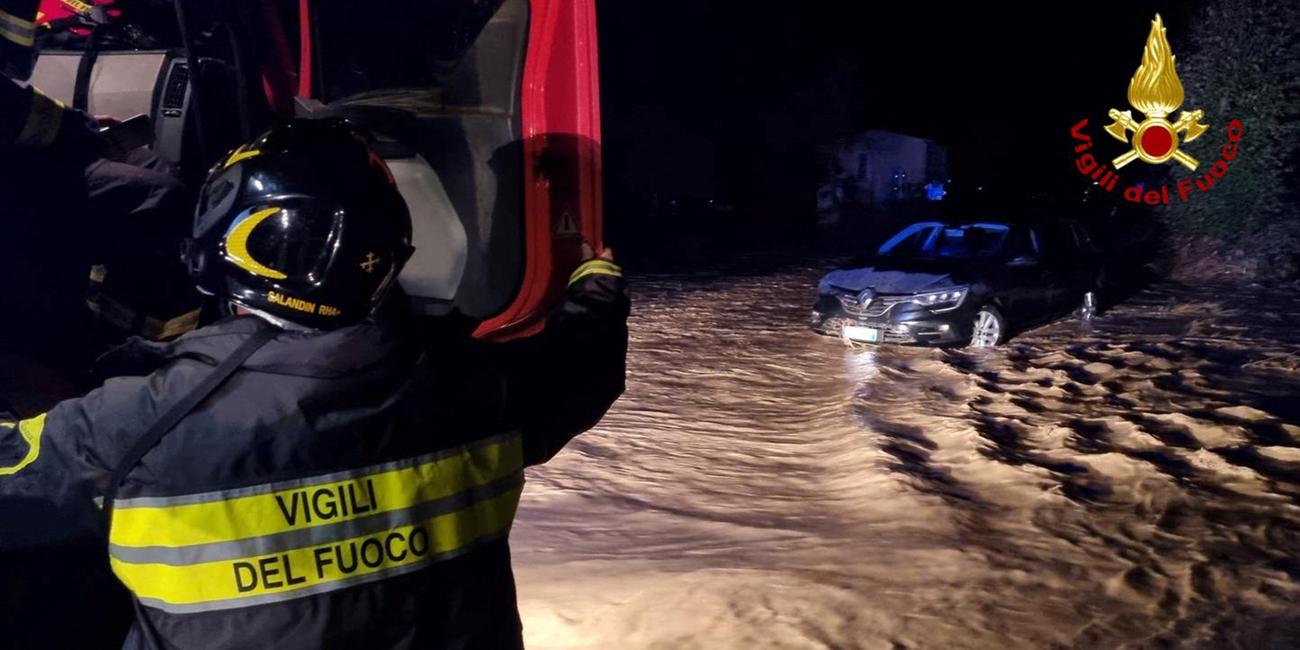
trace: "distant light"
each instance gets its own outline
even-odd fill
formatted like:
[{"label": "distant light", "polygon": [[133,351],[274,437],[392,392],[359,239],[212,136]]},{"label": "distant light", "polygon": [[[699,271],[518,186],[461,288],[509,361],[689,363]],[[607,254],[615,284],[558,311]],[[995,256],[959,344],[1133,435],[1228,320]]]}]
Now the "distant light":
[{"label": "distant light", "polygon": [[939,201],[943,200],[946,194],[946,190],[943,182],[934,181],[926,185],[925,188],[927,200],[932,201]]}]

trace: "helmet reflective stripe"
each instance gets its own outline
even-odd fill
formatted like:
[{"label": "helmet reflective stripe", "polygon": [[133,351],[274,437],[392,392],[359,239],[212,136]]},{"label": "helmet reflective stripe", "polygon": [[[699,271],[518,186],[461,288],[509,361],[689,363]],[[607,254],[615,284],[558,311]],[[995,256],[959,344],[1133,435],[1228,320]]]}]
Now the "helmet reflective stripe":
[{"label": "helmet reflective stripe", "polygon": [[261,155],[261,151],[255,149],[251,150],[247,149],[247,145],[243,145],[232,152],[223,165],[222,170],[226,169],[238,162]]},{"label": "helmet reflective stripe", "polygon": [[254,259],[247,249],[248,240],[252,232],[261,222],[280,211],[278,206],[255,211],[247,210],[235,219],[226,233],[224,241],[227,259],[239,267],[253,274],[276,280],[286,279],[287,275],[263,264]]}]

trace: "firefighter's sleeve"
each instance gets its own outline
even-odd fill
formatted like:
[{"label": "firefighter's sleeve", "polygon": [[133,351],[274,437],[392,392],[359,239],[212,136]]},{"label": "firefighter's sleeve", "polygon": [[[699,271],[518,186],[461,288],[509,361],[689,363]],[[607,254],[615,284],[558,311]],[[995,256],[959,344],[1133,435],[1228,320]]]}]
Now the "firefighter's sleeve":
[{"label": "firefighter's sleeve", "polygon": [[87,164],[97,156],[100,144],[87,115],[64,105],[60,100],[49,97],[33,86],[22,86],[8,78],[0,77],[0,156],[8,157],[26,152],[46,151]]},{"label": "firefighter's sleeve", "polygon": [[103,388],[85,397],[62,402],[47,413],[24,420],[0,422],[0,551],[38,548],[42,546],[83,542],[103,538],[106,526],[98,503],[111,474],[111,459],[119,457],[124,451],[121,439],[95,427],[98,420],[112,418],[119,414],[101,412],[100,405],[104,403]]},{"label": "firefighter's sleeve", "polygon": [[549,315],[546,329],[538,336],[506,347],[503,356],[506,373],[506,408],[508,418],[522,428],[526,463],[532,465],[546,462],[574,437],[594,426],[623,392],[628,335],[627,322],[630,306],[621,269],[611,261],[591,260],[574,271],[562,302]]}]

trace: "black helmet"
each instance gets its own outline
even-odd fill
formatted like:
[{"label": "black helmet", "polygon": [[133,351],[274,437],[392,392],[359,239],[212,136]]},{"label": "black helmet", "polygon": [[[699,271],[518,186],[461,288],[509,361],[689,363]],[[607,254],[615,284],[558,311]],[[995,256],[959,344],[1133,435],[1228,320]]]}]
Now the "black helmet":
[{"label": "black helmet", "polygon": [[184,246],[183,257],[201,291],[227,298],[232,303],[285,321],[317,329],[330,329],[362,321],[376,309],[412,251],[410,215],[388,168],[373,148],[370,138],[357,128],[341,120],[297,120],[273,129],[229,154],[212,169],[200,194],[191,237]]}]

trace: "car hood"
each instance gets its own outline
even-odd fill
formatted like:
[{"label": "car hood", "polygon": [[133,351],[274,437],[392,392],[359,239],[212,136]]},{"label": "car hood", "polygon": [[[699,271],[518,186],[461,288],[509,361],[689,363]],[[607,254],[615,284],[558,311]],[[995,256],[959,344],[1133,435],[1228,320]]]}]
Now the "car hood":
[{"label": "car hood", "polygon": [[879,258],[869,261],[867,266],[849,269],[838,269],[824,276],[819,284],[819,291],[824,294],[847,292],[857,293],[868,287],[880,294],[909,294],[943,289],[959,285],[969,284],[972,274],[968,266],[947,260],[905,259],[894,259]]}]

